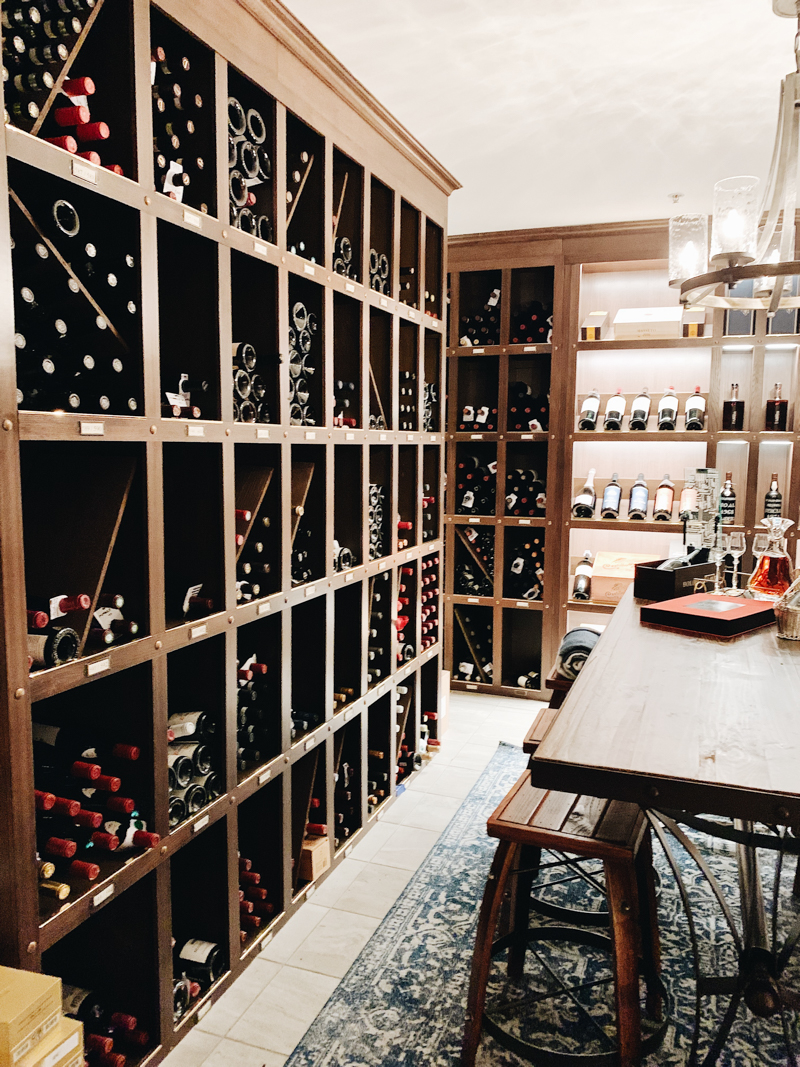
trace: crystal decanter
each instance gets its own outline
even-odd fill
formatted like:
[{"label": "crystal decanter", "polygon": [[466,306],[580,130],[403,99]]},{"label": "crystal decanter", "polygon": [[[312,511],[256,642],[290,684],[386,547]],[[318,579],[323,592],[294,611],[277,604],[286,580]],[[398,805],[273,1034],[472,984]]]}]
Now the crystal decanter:
[{"label": "crystal decanter", "polygon": [[748,589],[754,598],[764,600],[777,601],[786,591],[793,582],[793,567],[787,551],[785,535],[787,529],[793,524],[793,520],[776,517],[767,517],[760,521],[767,528],[768,546],[760,555],[748,583]]}]

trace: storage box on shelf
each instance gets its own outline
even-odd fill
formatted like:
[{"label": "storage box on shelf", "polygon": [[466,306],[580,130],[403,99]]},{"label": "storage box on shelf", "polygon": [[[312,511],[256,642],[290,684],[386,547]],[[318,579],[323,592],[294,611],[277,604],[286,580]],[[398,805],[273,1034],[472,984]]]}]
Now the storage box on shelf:
[{"label": "storage box on shelf", "polygon": [[[3,277],[5,340],[15,358],[0,378],[3,497],[0,759],[10,774],[0,797],[0,850],[14,862],[0,865],[0,961],[50,972],[99,996],[135,1024],[113,1047],[132,1062],[161,1060],[193,1022],[370,825],[370,748],[383,753],[379,803],[391,804],[400,758],[408,775],[428,742],[415,700],[436,714],[441,664],[437,610],[426,561],[441,558],[444,222],[453,180],[272,0],[257,17],[231,2],[212,19],[175,2],[96,0],[56,48],[24,34],[6,86],[8,209],[0,223],[15,240]],[[369,289],[369,248],[378,252],[382,289]],[[43,76],[32,94],[22,94],[30,64]]]},{"label": "storage box on shelf", "polygon": [[[456,688],[491,686],[500,692],[523,682],[516,650],[528,643],[539,686],[551,667],[561,637],[569,625],[595,621],[612,610],[617,597],[606,594],[616,581],[619,593],[631,579],[607,573],[605,593],[584,600],[573,597],[576,569],[588,552],[632,576],[632,559],[664,559],[683,539],[677,504],[687,468],[710,466],[731,473],[733,528],[752,534],[765,510],[765,497],[776,480],[783,515],[796,518],[800,511],[800,472],[795,419],[800,341],[794,315],[768,321],[766,313],[680,312],[677,293],[668,287],[666,222],[643,222],[463,236],[449,241],[451,320],[449,332],[448,495],[449,612],[479,609],[492,617],[492,679],[460,676],[458,662],[472,662],[471,675],[480,674],[455,618],[448,658]],[[546,543],[542,601],[523,602],[509,583],[519,547],[540,533]],[[517,515],[515,471],[546,472],[544,514]],[[574,517],[571,504],[593,468],[597,505],[588,517]],[[602,492],[615,475],[621,501],[616,517],[602,518]],[[648,493],[643,516],[628,514],[629,491],[640,474]],[[654,508],[656,494],[666,475],[673,484],[673,506]],[[497,394],[497,429],[476,425],[477,411],[492,408]],[[495,500],[468,487],[466,474],[474,469],[471,481],[488,487],[496,477]],[[516,450],[547,450],[529,461]],[[522,531],[500,528],[530,524],[522,542]],[[530,329],[545,320],[547,335]]]}]

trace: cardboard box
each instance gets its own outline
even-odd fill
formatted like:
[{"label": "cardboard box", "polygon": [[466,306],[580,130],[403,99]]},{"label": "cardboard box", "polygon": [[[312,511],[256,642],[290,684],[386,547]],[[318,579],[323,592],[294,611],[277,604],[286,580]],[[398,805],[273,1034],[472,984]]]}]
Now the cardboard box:
[{"label": "cardboard box", "polygon": [[57,1026],[62,1011],[61,982],[60,978],[0,966],[0,1067],[12,1067],[40,1043],[45,1036]]},{"label": "cardboard box", "polygon": [[679,338],[682,334],[682,324],[683,308],[679,307],[670,307],[619,309],[614,320],[614,340]]},{"label": "cardboard box", "polygon": [[314,837],[308,836],[304,839],[301,852],[299,866],[299,878],[305,881],[312,881],[330,866],[330,845],[327,837]]},{"label": "cardboard box", "polygon": [[16,1067],[82,1067],[84,1060],[83,1027],[80,1021],[65,1017],[61,1017],[57,1025],[38,1046],[19,1061]]},{"label": "cardboard box", "polygon": [[710,581],[713,587],[715,564],[711,561],[688,567],[684,567],[668,571],[659,571],[658,566],[666,560],[656,560],[643,564],[638,564],[635,569],[634,596],[638,599],[661,601],[693,594],[695,590],[695,581],[702,579]]},{"label": "cardboard box", "polygon": [[593,602],[618,603],[635,578],[635,569],[637,564],[653,562],[650,556],[627,553],[598,552],[595,557],[592,571],[591,598]]},{"label": "cardboard box", "polygon": [[609,321],[609,313],[606,311],[595,311],[590,313],[584,321],[581,327],[581,340],[601,340],[607,330]]},{"label": "cardboard box", "polygon": [[682,333],[683,337],[703,337],[705,326],[705,308],[701,307],[688,306],[683,308],[682,319]]}]

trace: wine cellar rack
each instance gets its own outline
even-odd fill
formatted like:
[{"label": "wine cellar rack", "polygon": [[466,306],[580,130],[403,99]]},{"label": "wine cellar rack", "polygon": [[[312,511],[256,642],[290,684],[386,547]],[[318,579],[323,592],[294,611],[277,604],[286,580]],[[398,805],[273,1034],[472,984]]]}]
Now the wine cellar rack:
[{"label": "wine cellar rack", "polygon": [[[794,314],[780,312],[770,324],[765,311],[727,319],[725,311],[708,311],[701,336],[639,340],[581,340],[581,326],[591,312],[603,310],[611,324],[619,308],[676,307],[679,295],[667,285],[668,226],[665,220],[466,235],[449,239],[448,409],[446,550],[447,666],[453,671],[451,688],[539,698],[565,630],[581,624],[602,625],[616,605],[602,599],[577,600],[572,597],[575,568],[586,551],[632,553],[663,560],[683,537],[677,506],[686,468],[714,467],[732,473],[736,499],[735,524],[722,529],[744,532],[749,542],[742,569],[752,564],[750,537],[757,531],[772,473],[778,473],[783,515],[796,523],[787,533],[792,557],[797,559],[797,524],[800,519],[800,425],[796,408],[800,391],[800,332]],[[645,521],[600,518],[602,488],[618,472],[623,498],[640,472],[648,483],[651,508]],[[508,473],[527,468],[547,477],[544,516],[517,515],[506,502]],[[481,509],[463,507],[464,459],[474,456],[482,469],[496,461],[496,488],[481,495]],[[510,582],[509,562],[526,556],[519,548],[538,539],[544,546],[540,600],[533,584]],[[574,519],[571,506],[591,467],[596,469],[597,507],[594,519]],[[535,418],[538,398],[550,391],[548,422],[539,430],[520,429],[518,380],[530,387],[522,398]],[[681,413],[674,431],[656,429],[655,403],[666,388],[674,388]],[[672,521],[652,521],[652,500],[666,471],[676,487]],[[766,405],[776,381],[788,401],[786,430],[766,430]],[[686,431],[683,418],[684,402],[698,385],[707,403],[704,429]],[[644,385],[654,401],[646,431],[628,430],[631,402]],[[622,431],[604,431],[601,422],[607,399],[618,390],[628,398]],[[723,430],[723,405],[736,382],[745,412],[741,430]],[[591,389],[599,392],[600,418],[594,431],[578,430],[581,405]],[[529,310],[541,315],[552,307],[552,333],[549,343],[539,341]],[[531,669],[539,675],[537,688],[519,685]],[[475,421],[481,406],[489,409],[484,426]],[[459,663],[473,664],[465,675]]]},{"label": "wine cellar rack", "polygon": [[[0,629],[3,645],[0,763],[7,771],[0,803],[0,961],[47,972],[70,983],[103,988],[140,1021],[129,1063],[158,1063],[374,824],[407,778],[436,750],[442,687],[439,574],[443,575],[445,342],[443,316],[447,197],[459,185],[276,0],[258,4],[82,0],[51,56],[48,79],[14,82],[38,29],[25,26],[7,85],[1,225],[14,242],[0,264],[4,316],[0,402]],[[62,856],[54,876],[69,894],[40,893],[35,854],[54,832],[47,795],[68,780],[91,827],[91,807],[117,811],[119,848],[82,835],[79,868]],[[214,957],[182,979],[175,954],[189,938],[216,943]],[[91,787],[69,780],[56,737],[78,746]],[[110,744],[100,778],[85,761],[92,733]],[[40,627],[36,656],[29,664],[28,627]]]}]

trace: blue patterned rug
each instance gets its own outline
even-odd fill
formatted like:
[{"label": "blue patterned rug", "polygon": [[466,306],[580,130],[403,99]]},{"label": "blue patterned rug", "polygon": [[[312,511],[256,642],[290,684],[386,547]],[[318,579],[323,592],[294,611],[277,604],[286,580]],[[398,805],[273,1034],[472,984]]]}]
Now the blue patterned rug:
[{"label": "blue patterned rug", "polygon": [[[287,1062],[287,1067],[455,1067],[459,1061],[469,971],[479,904],[496,843],[485,834],[485,821],[525,767],[527,757],[515,746],[502,744],[434,847]],[[521,982],[509,983],[498,955],[489,990],[489,1004],[503,1004],[525,996],[540,1033],[547,1029],[560,1051],[603,1051],[605,1035],[615,1029],[606,958],[582,947],[558,946],[551,961],[544,946],[538,956],[548,964],[557,962],[589,984],[582,1004],[540,996],[547,987],[533,960]],[[658,845],[655,860],[663,885],[659,906],[665,981],[673,999],[673,1022],[660,1049],[647,1060],[648,1067],[687,1064],[695,1000],[689,936],[676,885]],[[675,848],[689,889],[704,950],[703,970],[731,974],[735,969],[736,952],[718,905],[686,854]],[[723,1067],[784,1067],[787,1061],[780,1020],[756,1019],[742,1006],[719,1064]],[[737,919],[735,854],[732,847],[692,833],[727,893]],[[581,904],[580,893],[592,895],[593,867],[588,881],[562,882],[563,870],[552,868],[548,899]],[[528,1063],[484,1034],[478,1058],[479,1067],[524,1067]],[[704,999],[701,1058],[727,1006],[727,997]],[[790,893],[795,861],[788,857],[781,881],[781,929],[785,932],[799,910]],[[800,988],[800,966],[790,965],[786,984]],[[766,859],[765,896],[771,897],[771,865]],[[797,1018],[789,1013],[791,1037],[797,1049]]]}]

